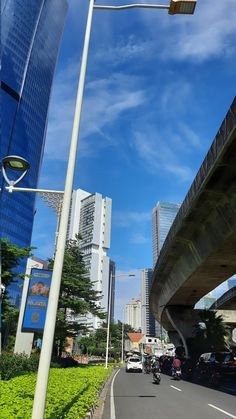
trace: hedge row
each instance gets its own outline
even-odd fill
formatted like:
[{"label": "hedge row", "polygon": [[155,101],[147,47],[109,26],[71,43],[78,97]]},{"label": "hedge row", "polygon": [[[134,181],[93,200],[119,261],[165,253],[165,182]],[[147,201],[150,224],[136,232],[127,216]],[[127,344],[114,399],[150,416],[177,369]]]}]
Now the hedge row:
[{"label": "hedge row", "polygon": [[[22,375],[31,372],[37,372],[39,360],[39,354],[33,354],[29,357],[25,355],[14,354],[6,353],[2,353],[0,356],[0,379],[4,380],[8,380],[20,375]],[[67,358],[53,357],[51,364],[51,368],[59,368],[78,367],[78,362],[71,357]]]},{"label": "hedge row", "polygon": [[[47,404],[44,419],[58,419],[62,418],[75,419],[83,418],[97,400],[98,393],[103,383],[111,371],[111,367],[105,369],[101,366],[93,366],[84,368],[51,369],[47,397]],[[0,419],[10,418],[25,419],[30,419],[31,415],[36,379],[36,374],[30,373],[27,375],[16,377],[8,381],[0,381]]]}]

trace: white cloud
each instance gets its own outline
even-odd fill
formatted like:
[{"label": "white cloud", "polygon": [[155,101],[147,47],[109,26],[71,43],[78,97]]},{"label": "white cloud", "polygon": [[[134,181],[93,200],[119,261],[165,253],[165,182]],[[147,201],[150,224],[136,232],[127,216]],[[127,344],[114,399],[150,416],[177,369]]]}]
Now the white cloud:
[{"label": "white cloud", "polygon": [[[138,107],[146,101],[146,94],[144,90],[140,89],[140,79],[119,73],[112,74],[106,79],[98,79],[88,82],[85,88],[85,96],[82,114],[80,136],[80,155],[87,155],[93,153],[96,148],[106,146],[111,140],[105,131],[105,127],[110,124],[115,122],[122,114]],[[51,106],[45,151],[47,158],[63,160],[67,158],[72,127],[75,103],[75,98],[76,80],[78,77],[78,66],[72,63],[63,71],[59,74],[55,84],[53,97]],[[94,133],[98,134],[97,140],[93,147],[88,144],[87,137]]]},{"label": "white cloud", "polygon": [[194,173],[192,169],[188,166],[183,164],[179,157],[179,151],[173,146],[171,137],[167,137],[167,144],[165,140],[165,136],[158,137],[155,130],[149,130],[144,127],[142,131],[135,131],[134,133],[133,140],[137,151],[140,157],[143,161],[144,166],[153,174],[161,170],[173,174],[177,176],[179,181],[188,181],[193,179]]},{"label": "white cloud", "polygon": [[150,211],[146,212],[129,212],[115,211],[113,215],[113,225],[117,227],[129,227],[135,224],[145,224],[150,221],[151,218]]},{"label": "white cloud", "polygon": [[160,97],[160,105],[162,113],[166,114],[170,119],[172,116],[176,116],[176,114],[185,110],[188,102],[192,101],[192,96],[193,92],[192,85],[188,81],[179,79],[178,81],[173,82],[169,82],[165,87],[165,89]]},{"label": "white cloud", "polygon": [[130,239],[130,243],[137,244],[144,244],[148,242],[149,241],[147,237],[140,233],[136,233],[132,234],[132,235]]},{"label": "white cloud", "polygon": [[210,0],[198,0],[198,2],[194,16],[186,16],[171,22],[174,27],[170,32],[170,36],[166,38],[166,48],[163,49],[163,56],[170,59],[203,61],[208,60],[214,57],[226,56],[235,50],[236,22],[236,15],[235,0],[214,1]]},{"label": "white cloud", "polygon": [[128,62],[128,61],[138,59],[139,61],[141,56],[143,61],[144,60],[151,57],[154,49],[155,45],[154,41],[149,40],[137,39],[133,34],[128,37],[128,41],[126,38],[118,41],[115,45],[111,45],[108,49],[100,48],[95,54],[95,59],[102,62],[106,62],[114,66],[121,65]]}]

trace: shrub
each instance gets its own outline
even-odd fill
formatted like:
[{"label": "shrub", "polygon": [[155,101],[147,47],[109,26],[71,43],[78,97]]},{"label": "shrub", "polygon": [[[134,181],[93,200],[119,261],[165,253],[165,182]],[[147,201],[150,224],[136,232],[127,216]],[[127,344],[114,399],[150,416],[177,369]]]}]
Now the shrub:
[{"label": "shrub", "polygon": [[52,368],[52,363],[57,365],[57,367],[66,368],[78,367],[78,360],[77,362],[74,358],[70,357],[62,358],[64,357],[53,357],[51,365]]},{"label": "shrub", "polygon": [[8,380],[12,378],[29,372],[33,372],[37,371],[39,359],[39,355],[33,354],[29,357],[25,355],[14,355],[7,353],[3,353],[0,357],[0,378],[3,380]]},{"label": "shrub", "polygon": [[[85,417],[87,411],[92,408],[93,404],[97,401],[98,393],[104,381],[111,372],[111,368],[107,369],[103,367],[97,367],[93,367],[58,369],[51,369],[47,397],[47,403],[44,418],[47,419],[59,418],[76,419],[81,419]],[[30,419],[31,415],[36,378],[36,374],[30,373],[26,375],[14,378],[8,381],[0,381],[0,419],[12,418],[25,419]]]},{"label": "shrub", "polygon": [[[17,354],[3,353],[0,357],[0,379],[4,380],[8,380],[20,375],[22,375],[31,372],[36,372],[38,368],[39,358],[39,354],[33,354],[29,357],[21,354]],[[52,359],[51,366],[53,368],[65,368],[78,367],[78,362],[71,357],[65,358],[56,357]]]}]

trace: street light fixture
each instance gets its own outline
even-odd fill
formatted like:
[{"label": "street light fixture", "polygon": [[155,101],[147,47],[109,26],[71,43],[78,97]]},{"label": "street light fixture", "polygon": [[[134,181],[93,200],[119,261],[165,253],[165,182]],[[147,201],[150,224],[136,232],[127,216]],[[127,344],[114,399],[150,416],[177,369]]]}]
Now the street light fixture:
[{"label": "street light fixture", "polygon": [[172,15],[177,14],[192,14],[194,13],[197,1],[198,0],[170,0],[169,13],[170,14]]},{"label": "street light fixture", "polygon": [[[2,159],[2,170],[3,176],[5,180],[10,187],[15,185],[19,183],[25,176],[29,170],[30,166],[29,162],[25,159],[19,156],[7,156]],[[18,178],[14,180],[10,180],[8,176],[7,175],[7,169],[11,169],[10,170],[15,172],[19,172],[20,174]]]},{"label": "street light fixture", "polygon": [[[84,44],[81,62],[80,76],[78,85],[76,102],[73,125],[65,184],[64,197],[61,216],[57,246],[54,263],[50,294],[49,296],[47,313],[45,323],[42,346],[38,370],[36,387],[32,415],[32,419],[43,419],[45,407],[48,382],[55,327],[60,288],[63,263],[66,240],[73,184],[77,149],[82,107],[83,96],[85,81],[88,54],[90,37],[92,24],[93,10],[103,8],[117,10],[124,8],[129,8],[133,7],[166,9],[170,10],[170,6],[165,6],[149,4],[129,5],[127,7],[113,6],[101,6],[95,5],[95,0],[89,0],[88,14],[86,28]],[[179,13],[184,13],[183,6],[175,9]]]}]

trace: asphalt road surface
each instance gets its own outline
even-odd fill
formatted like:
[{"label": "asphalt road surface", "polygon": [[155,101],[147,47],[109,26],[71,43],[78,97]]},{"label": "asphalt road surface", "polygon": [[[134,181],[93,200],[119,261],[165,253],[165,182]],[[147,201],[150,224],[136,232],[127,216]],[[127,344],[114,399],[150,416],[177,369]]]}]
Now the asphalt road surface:
[{"label": "asphalt road surface", "polygon": [[108,391],[105,403],[103,415],[103,419],[214,419],[227,419],[231,418],[236,419],[236,396],[186,381],[175,381],[169,376],[161,374],[161,385],[156,385],[152,383],[152,374],[147,375],[143,373],[126,373],[125,368],[121,368],[115,376]]}]

